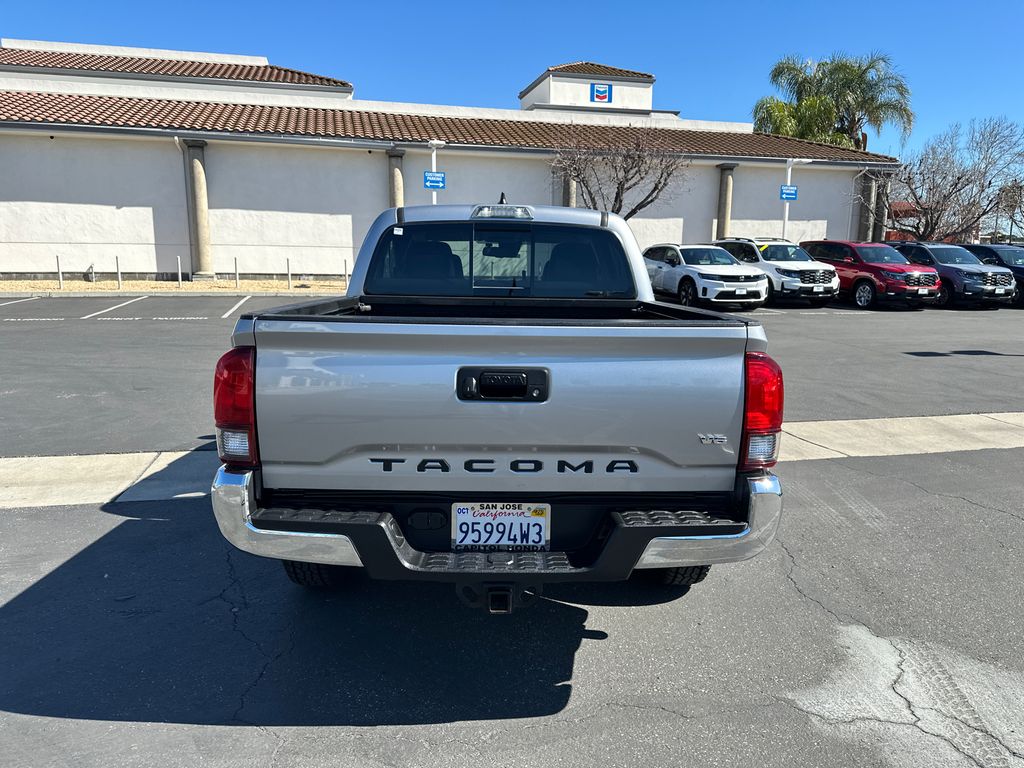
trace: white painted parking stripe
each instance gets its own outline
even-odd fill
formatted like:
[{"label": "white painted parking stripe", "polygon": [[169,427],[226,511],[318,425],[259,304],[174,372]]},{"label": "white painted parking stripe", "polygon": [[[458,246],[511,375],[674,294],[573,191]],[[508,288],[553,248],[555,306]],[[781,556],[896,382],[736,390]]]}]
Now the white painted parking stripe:
[{"label": "white painted parking stripe", "polygon": [[0,307],[15,304],[36,300],[41,297],[29,297],[0,303]]},{"label": "white painted parking stripe", "polygon": [[115,310],[144,299],[148,298],[148,296],[140,296],[122,303],[97,312],[92,313],[82,317],[79,319],[89,319]]},{"label": "white painted parking stripe", "polygon": [[[0,458],[0,509],[10,508],[173,500],[206,496],[219,460],[214,451],[153,452],[75,456],[49,456]],[[1024,412],[789,423],[784,430],[781,462],[877,456],[911,455],[1024,447]]]},{"label": "white painted parking stripe", "polygon": [[247,301],[252,296],[245,296],[233,306],[225,313],[221,317],[222,320],[227,318]]}]

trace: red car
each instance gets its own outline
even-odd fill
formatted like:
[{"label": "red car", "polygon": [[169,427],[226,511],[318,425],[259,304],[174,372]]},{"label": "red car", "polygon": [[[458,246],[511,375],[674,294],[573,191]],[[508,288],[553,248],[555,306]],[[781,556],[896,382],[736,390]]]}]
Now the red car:
[{"label": "red car", "polygon": [[879,302],[894,302],[914,307],[933,302],[939,294],[940,277],[934,267],[913,264],[893,247],[882,243],[821,240],[801,242],[801,246],[815,259],[831,264],[836,268],[840,282],[840,294],[850,297],[858,308],[867,309]]}]

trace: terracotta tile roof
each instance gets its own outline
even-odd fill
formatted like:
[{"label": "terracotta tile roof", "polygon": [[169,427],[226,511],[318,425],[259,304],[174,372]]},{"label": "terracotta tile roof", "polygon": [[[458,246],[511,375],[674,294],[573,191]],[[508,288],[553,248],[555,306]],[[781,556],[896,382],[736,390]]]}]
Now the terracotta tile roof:
[{"label": "terracotta tile roof", "polygon": [[[181,101],[68,94],[12,92],[0,92],[0,123],[35,123],[213,132],[236,132],[254,134],[342,138],[421,143],[437,138],[454,145],[556,149],[569,143],[568,125],[561,123],[521,120],[389,113],[384,112]],[[854,162],[897,163],[892,157],[768,134],[753,134],[589,124],[577,124],[571,128],[578,140],[596,148],[620,146],[631,141],[638,131],[648,131],[653,143],[670,151],[693,156],[797,158]]]},{"label": "terracotta tile roof", "polygon": [[302,85],[320,85],[351,89],[351,84],[344,81],[271,65],[265,66],[163,59],[113,55],[47,51],[10,48],[0,48],[0,67],[34,67],[52,69],[65,69],[188,78],[263,82]]},{"label": "terracotta tile roof", "polygon": [[654,76],[650,74],[587,61],[580,61],[549,67],[547,72],[558,72],[587,75],[638,78],[654,80]]}]

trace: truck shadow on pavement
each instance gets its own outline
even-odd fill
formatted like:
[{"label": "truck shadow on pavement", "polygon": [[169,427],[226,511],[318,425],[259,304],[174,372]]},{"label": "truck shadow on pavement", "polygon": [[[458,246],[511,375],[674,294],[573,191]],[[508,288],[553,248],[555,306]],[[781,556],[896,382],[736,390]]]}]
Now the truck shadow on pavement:
[{"label": "truck shadow on pavement", "polygon": [[[312,593],[289,583],[278,563],[239,552],[220,537],[207,498],[107,504],[102,510],[124,518],[115,528],[91,543],[0,608],[0,710],[49,717],[201,724],[308,725],[395,725],[547,716],[565,709],[570,696],[575,655],[584,640],[604,640],[605,633],[586,629],[587,610],[548,598],[509,616],[491,616],[460,604],[450,585],[372,582],[357,574],[349,588],[331,593]],[[630,602],[630,590],[596,587],[562,589],[563,598],[577,602]],[[52,514],[90,514],[53,508]]]}]

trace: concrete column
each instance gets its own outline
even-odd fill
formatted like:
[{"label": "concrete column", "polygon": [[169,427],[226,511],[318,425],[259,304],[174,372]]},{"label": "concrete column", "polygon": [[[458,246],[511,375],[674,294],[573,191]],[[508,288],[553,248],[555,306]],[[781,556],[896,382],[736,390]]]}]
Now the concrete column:
[{"label": "concrete column", "polygon": [[562,180],[562,205],[566,207],[577,207],[577,181],[567,175],[563,175]]},{"label": "concrete column", "polygon": [[875,210],[877,195],[877,179],[874,174],[869,172],[862,177],[859,195],[859,209],[858,226],[856,237],[858,241],[871,241],[874,226]]},{"label": "concrete column", "polygon": [[888,216],[888,212],[887,208],[889,199],[891,176],[884,175],[879,178],[877,185],[877,189],[875,197],[873,224],[871,234],[871,240],[874,242],[881,242],[884,238]]},{"label": "concrete column", "polygon": [[389,207],[404,207],[404,191],[403,158],[406,150],[391,146],[386,152],[388,160]]},{"label": "concrete column", "polygon": [[208,194],[205,164],[205,150],[206,142],[202,140],[184,140],[185,148],[190,215],[192,270],[193,279],[215,279],[210,238]]},{"label": "concrete column", "polygon": [[721,163],[716,166],[720,171],[720,182],[717,212],[716,239],[730,238],[731,216],[733,189],[733,173],[738,163]]}]

